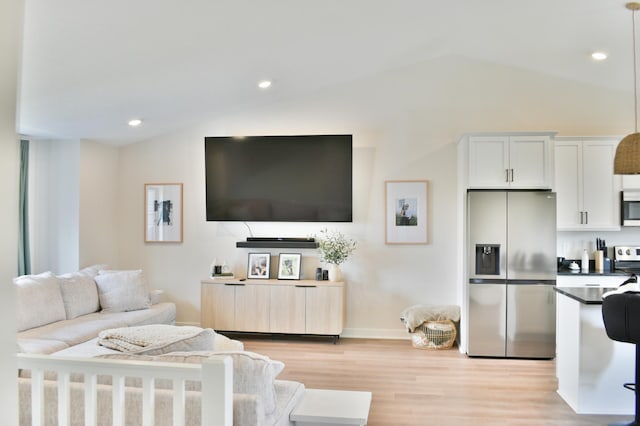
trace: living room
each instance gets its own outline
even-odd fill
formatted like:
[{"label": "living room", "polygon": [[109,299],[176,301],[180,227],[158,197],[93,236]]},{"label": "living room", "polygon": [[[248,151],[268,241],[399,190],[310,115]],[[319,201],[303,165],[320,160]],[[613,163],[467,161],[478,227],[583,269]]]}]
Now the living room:
[{"label": "living room", "polygon": [[[277,90],[290,83],[280,80],[253,100],[242,100],[228,107],[220,105],[210,111],[198,110],[160,132],[151,129],[170,118],[127,109],[127,113],[143,114],[142,129],[127,129],[126,143],[97,134],[62,133],[48,136],[19,132],[32,139],[34,151],[47,144],[41,162],[64,172],[45,175],[50,188],[65,188],[64,196],[72,202],[49,206],[58,213],[33,224],[42,228],[51,220],[48,237],[34,243],[33,272],[48,270],[62,273],[100,262],[122,269],[143,268],[154,287],[164,290],[166,297],[177,305],[177,323],[187,325],[200,324],[200,281],[208,276],[212,259],[224,260],[240,278],[246,275],[248,251],[235,245],[249,236],[304,237],[318,234],[323,227],[337,229],[357,241],[357,250],[341,268],[347,285],[347,313],[343,338],[408,339],[398,314],[406,307],[418,303],[463,305],[462,283],[456,268],[464,247],[458,221],[463,212],[458,200],[457,142],[467,132],[520,131],[553,131],[564,136],[587,135],[623,135],[629,133],[634,119],[629,84],[625,81],[595,82],[458,53],[454,50],[348,79],[283,95]],[[353,222],[334,224],[294,223],[249,223],[221,223],[205,221],[204,137],[232,135],[317,134],[342,133],[353,134],[354,177]],[[385,245],[385,180],[429,180],[427,245]],[[144,243],[144,184],[176,182],[183,183],[183,242],[176,244]],[[316,267],[321,266],[314,250],[302,252],[303,278],[312,279]],[[14,276],[15,243],[4,246],[8,259],[5,276]],[[622,65],[630,64],[627,39],[620,37]],[[40,248],[51,246],[51,241],[65,244],[54,258]],[[622,4],[614,13],[621,27],[629,22]],[[4,179],[8,195],[18,194],[14,179]],[[172,89],[159,102],[169,103],[180,95]],[[256,83],[251,79],[237,97],[242,98]],[[31,10],[28,4],[26,30],[32,30]],[[551,29],[560,22],[554,19],[540,20]],[[637,237],[633,231],[616,236],[620,240]],[[9,147],[5,157],[15,158],[16,147]],[[583,67],[600,67],[585,57]],[[9,214],[5,228],[13,229],[14,220]],[[528,30],[533,31],[541,22],[532,21]],[[61,239],[61,235],[75,235],[74,239]],[[156,75],[144,80],[152,85]],[[17,161],[7,168],[17,171]],[[25,39],[27,49],[34,39]],[[131,103],[126,98],[118,107]]]}]

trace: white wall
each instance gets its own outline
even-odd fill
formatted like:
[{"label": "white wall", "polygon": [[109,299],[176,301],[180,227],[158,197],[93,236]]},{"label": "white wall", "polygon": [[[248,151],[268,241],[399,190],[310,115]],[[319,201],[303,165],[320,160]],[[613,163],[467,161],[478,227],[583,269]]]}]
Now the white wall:
[{"label": "white wall", "polygon": [[117,233],[113,231],[118,227],[118,149],[114,146],[83,140],[80,144],[79,197],[79,257],[78,261],[80,268],[95,264],[117,265],[118,259]]},{"label": "white wall", "polygon": [[[199,323],[200,280],[206,276],[212,258],[226,259],[240,276],[245,273],[247,250],[235,248],[235,242],[248,237],[248,229],[241,223],[205,222],[203,140],[204,136],[258,134],[352,133],[354,137],[354,223],[329,226],[358,239],[358,248],[354,257],[344,265],[343,272],[348,283],[346,336],[406,337],[399,320],[401,310],[414,303],[444,304],[459,303],[462,283],[456,282],[456,259],[461,243],[455,220],[459,209],[456,194],[456,143],[462,133],[476,131],[515,131],[554,130],[563,135],[600,135],[625,133],[634,116],[626,93],[619,93],[522,70],[455,57],[446,57],[325,90],[303,99],[291,99],[264,106],[212,114],[190,129],[121,148],[120,165],[118,241],[121,267],[143,267],[154,285],[164,289],[178,304],[178,322]],[[425,179],[430,180],[430,244],[418,246],[390,246],[384,244],[384,180]],[[143,244],[143,184],[153,182],[184,182],[184,242],[180,244]],[[305,236],[318,232],[325,224],[255,224],[251,225],[256,236]],[[305,271],[312,271],[317,264],[312,252],[304,252]]]},{"label": "white wall", "polygon": [[77,271],[79,264],[79,224],[80,213],[79,209],[80,151],[80,140],[30,140],[30,149],[29,214],[32,255],[32,272],[37,273],[48,271],[63,273]]},{"label": "white wall", "polygon": [[2,55],[0,62],[0,192],[2,199],[0,206],[0,225],[2,229],[2,238],[0,238],[0,298],[0,375],[0,409],[3,424],[12,425],[17,424],[17,389],[15,353],[16,325],[14,302],[15,298],[13,287],[9,284],[17,272],[18,184],[18,167],[19,162],[18,139],[16,132],[16,97],[18,62],[23,11],[24,4],[22,0],[8,0],[0,3],[0,51]]}]

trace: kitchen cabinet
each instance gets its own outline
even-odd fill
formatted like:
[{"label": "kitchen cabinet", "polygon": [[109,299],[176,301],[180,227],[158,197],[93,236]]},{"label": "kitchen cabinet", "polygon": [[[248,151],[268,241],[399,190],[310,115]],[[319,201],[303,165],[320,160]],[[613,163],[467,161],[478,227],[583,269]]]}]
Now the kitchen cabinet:
[{"label": "kitchen cabinet", "polygon": [[339,336],[343,331],[346,310],[345,297],[345,286],[343,282],[303,280],[290,281],[276,280],[230,280],[209,279],[201,281],[201,326],[223,331],[277,333]]},{"label": "kitchen cabinet", "polygon": [[613,174],[613,163],[618,139],[601,139],[589,138],[585,139],[565,138],[557,138],[554,145],[555,155],[555,190],[557,194],[557,224],[558,230],[620,230],[620,207],[619,192],[621,188],[621,177]]},{"label": "kitchen cabinet", "polygon": [[549,134],[513,135],[498,134],[500,135],[472,135],[468,137],[468,187],[472,189],[550,189],[552,181],[551,172],[550,138]]}]

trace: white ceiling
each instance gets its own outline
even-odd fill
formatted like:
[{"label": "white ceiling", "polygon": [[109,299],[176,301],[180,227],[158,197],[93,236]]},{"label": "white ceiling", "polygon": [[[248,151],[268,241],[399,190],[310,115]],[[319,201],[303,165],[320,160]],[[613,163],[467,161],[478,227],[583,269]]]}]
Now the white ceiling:
[{"label": "white ceiling", "polygon": [[[631,92],[633,88],[631,14],[620,0],[455,0],[141,0],[88,1],[84,0],[26,0],[18,127],[21,134],[47,138],[86,138],[121,144],[152,137],[185,125],[196,117],[212,117],[226,110],[299,96],[330,86],[446,55],[460,55]],[[609,60],[596,64],[589,56],[596,49],[607,51]],[[260,79],[273,79],[274,85],[266,91],[255,86]],[[144,124],[134,129],[127,127],[128,119],[142,117]]]}]

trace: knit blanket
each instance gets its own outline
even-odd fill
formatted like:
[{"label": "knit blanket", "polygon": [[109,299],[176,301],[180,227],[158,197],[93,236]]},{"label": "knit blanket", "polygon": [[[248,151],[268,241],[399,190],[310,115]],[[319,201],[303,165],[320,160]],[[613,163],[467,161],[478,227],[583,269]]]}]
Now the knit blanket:
[{"label": "knit blanket", "polygon": [[460,320],[460,308],[456,305],[414,305],[401,312],[401,319],[409,332],[413,333],[417,327],[426,321],[433,321],[450,320],[456,322]]},{"label": "knit blanket", "polygon": [[98,344],[117,351],[133,353],[140,352],[148,348],[164,346],[169,344],[187,339],[193,338],[203,332],[202,328],[190,326],[177,326],[160,324],[118,328],[105,330],[99,333],[98,338]]}]

